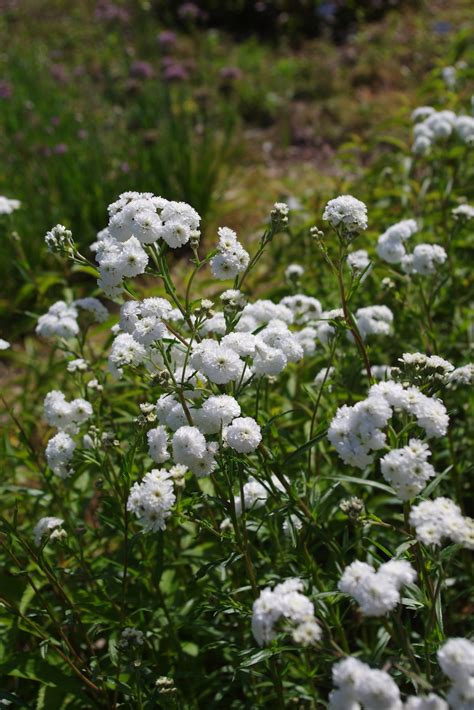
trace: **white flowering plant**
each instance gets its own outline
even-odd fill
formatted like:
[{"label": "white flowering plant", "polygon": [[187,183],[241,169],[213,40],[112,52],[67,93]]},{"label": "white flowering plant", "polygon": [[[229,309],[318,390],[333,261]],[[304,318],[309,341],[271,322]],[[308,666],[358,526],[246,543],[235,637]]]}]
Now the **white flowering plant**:
[{"label": "white flowering plant", "polygon": [[[1,449],[5,459],[1,524],[2,588],[3,699],[21,707],[102,708],[299,707],[357,710],[466,709],[474,707],[474,647],[468,629],[474,528],[468,505],[472,497],[468,460],[469,394],[473,373],[468,350],[465,250],[474,208],[460,202],[453,178],[439,208],[425,204],[426,192],[414,193],[411,213],[404,201],[393,220],[384,213],[386,198],[367,204],[348,193],[331,199],[313,224],[293,229],[288,205],[276,202],[258,243],[243,244],[234,230],[221,226],[213,244],[201,238],[201,217],[192,206],[149,193],[125,192],[108,208],[108,221],[92,246],[93,259],[78,252],[72,231],[59,224],[46,234],[46,248],[98,280],[94,294],[77,298],[70,288],[36,320],[35,367],[22,358],[29,394],[22,407],[9,396],[3,399],[10,424]],[[469,146],[469,117],[423,110],[414,117],[423,119],[425,142],[447,138],[445,123]],[[458,173],[464,181],[469,170],[460,153]],[[416,160],[429,159],[429,151],[416,146]],[[9,343],[2,339],[2,357],[10,357]],[[443,244],[423,241],[441,233]]]}]

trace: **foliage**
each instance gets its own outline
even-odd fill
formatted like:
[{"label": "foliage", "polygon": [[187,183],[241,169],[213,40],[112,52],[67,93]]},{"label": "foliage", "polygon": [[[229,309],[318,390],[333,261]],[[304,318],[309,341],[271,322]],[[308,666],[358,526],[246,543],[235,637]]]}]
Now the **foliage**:
[{"label": "foliage", "polygon": [[[327,211],[325,221],[307,204],[295,205],[288,222],[286,206],[275,205],[258,243],[248,243],[249,261],[235,245],[218,248],[232,263],[236,252],[243,258],[233,281],[223,283],[215,278],[217,252],[214,243],[198,245],[194,226],[180,265],[162,239],[142,243],[149,260],[145,278],[148,293],[167,299],[176,313],[166,310],[156,325],[164,329],[137,359],[109,359],[118,349],[109,328],[119,320],[112,304],[107,322],[92,326],[89,312],[77,316],[81,328],[76,338],[56,338],[48,345],[29,336],[22,351],[1,351],[19,370],[6,402],[9,417],[2,441],[5,475],[2,487],[2,697],[17,707],[222,707],[327,707],[333,663],[352,654],[375,668],[388,670],[404,697],[434,691],[444,698],[450,685],[436,658],[447,638],[469,635],[472,556],[460,541],[436,546],[422,542],[410,521],[410,511],[422,500],[445,496],[454,500],[466,516],[472,493],[468,455],[472,415],[468,408],[469,390],[438,370],[403,369],[399,359],[405,352],[441,356],[458,368],[467,364],[470,341],[472,220],[456,219],[451,210],[472,198],[471,146],[458,141],[454,133],[424,156],[408,155],[406,145],[384,136],[382,157],[350,189],[368,204],[369,229],[358,212],[358,230],[346,231]],[[448,431],[428,441],[435,473],[416,499],[402,502],[382,473],[380,457],[417,439],[428,440],[423,427],[399,411],[384,429],[387,439],[372,463],[361,466],[344,463],[326,437],[338,407],[366,400],[376,365],[402,368],[391,377],[416,386],[427,397],[440,396],[450,417]],[[174,499],[163,528],[144,532],[145,514],[135,517],[127,506],[131,490],[152,468],[179,463],[178,446],[160,465],[149,456],[147,433],[157,425],[154,404],[161,395],[175,395],[188,425],[209,396],[233,395],[245,416],[255,419],[263,441],[240,453],[227,429],[227,447],[221,429],[205,437],[215,445],[215,468],[203,476],[173,472]],[[231,285],[250,300],[296,297],[294,319],[289,332],[268,318],[282,335],[279,347],[291,347],[305,324],[313,329],[305,354],[278,373],[257,377],[256,354],[246,360],[252,376],[220,381],[206,363],[197,365],[195,344],[204,338],[219,342],[223,323],[227,333],[235,331],[243,308],[237,295],[220,308],[220,324],[210,320],[224,289]],[[261,647],[252,634],[252,608],[263,589],[293,577],[301,577],[322,637],[307,648],[294,641],[285,624]],[[337,587],[344,569],[356,559],[377,566],[395,558],[411,563],[418,579],[403,588],[400,603],[382,617],[363,616],[352,598]],[[77,445],[70,476],[62,478],[43,450],[54,433],[51,416],[41,410],[46,393],[60,389],[68,401],[80,397],[90,401],[94,413],[80,430],[69,429]],[[396,221],[415,217],[420,231],[409,242],[443,245],[446,262],[426,275],[410,273],[377,257],[376,238]],[[387,305],[394,315],[390,335],[362,336],[360,307]],[[73,272],[97,276],[97,266],[58,230],[55,243],[73,259]],[[61,528],[35,545],[32,528],[45,515],[62,518]],[[122,305],[122,329],[135,328],[133,317],[125,326],[123,303],[140,302],[138,281],[127,280],[118,299]],[[319,298],[324,310],[302,322],[296,314],[305,297]],[[349,268],[347,258],[358,247],[367,247],[371,264],[358,271]],[[264,501],[247,498],[245,486],[252,476],[266,492]],[[442,94],[458,114],[467,110],[461,91]],[[252,327],[258,338],[271,337],[264,317]],[[87,369],[66,370],[68,362],[85,359]],[[72,304],[74,296],[67,277],[63,297]],[[354,142],[345,149],[354,156],[365,147]],[[286,271],[295,261],[305,270]],[[249,333],[239,328],[238,343]]]}]

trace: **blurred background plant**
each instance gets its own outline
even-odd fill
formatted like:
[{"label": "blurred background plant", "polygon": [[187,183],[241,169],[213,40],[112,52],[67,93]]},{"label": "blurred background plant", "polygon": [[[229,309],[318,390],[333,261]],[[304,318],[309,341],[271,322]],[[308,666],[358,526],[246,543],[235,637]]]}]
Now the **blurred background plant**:
[{"label": "blurred background plant", "polygon": [[266,2],[212,2],[189,3],[80,0],[72,4],[61,0],[5,0],[0,6],[0,40],[5,51],[0,55],[0,194],[23,201],[22,208],[0,222],[0,278],[5,288],[0,298],[0,323],[10,322],[13,311],[15,333],[22,332],[30,321],[26,311],[40,311],[50,297],[59,296],[66,281],[54,272],[43,243],[44,234],[58,221],[73,229],[76,241],[85,249],[106,223],[105,206],[124,190],[144,190],[187,201],[199,211],[210,232],[224,222],[251,235],[257,231],[270,201],[295,194],[305,195],[310,212],[342,185],[341,174],[352,178],[392,150],[398,138],[406,142],[409,108],[418,101],[419,78],[438,66],[423,95],[426,102],[439,93],[442,65],[464,59],[469,47],[471,3],[461,0],[446,4],[409,0],[381,3],[374,0],[344,2],[309,0]]}]

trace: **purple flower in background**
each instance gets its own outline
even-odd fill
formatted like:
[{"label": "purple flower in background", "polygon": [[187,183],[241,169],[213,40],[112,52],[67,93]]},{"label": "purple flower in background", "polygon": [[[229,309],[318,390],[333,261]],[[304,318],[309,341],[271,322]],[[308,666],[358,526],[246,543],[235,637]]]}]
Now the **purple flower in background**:
[{"label": "purple flower in background", "polygon": [[181,5],[178,10],[179,16],[183,19],[192,20],[196,20],[202,16],[202,12],[199,7],[195,4],[191,2],[186,2]]},{"label": "purple flower in background", "polygon": [[88,136],[88,131],[82,128],[78,131],[77,135],[78,139],[83,140],[85,140]]},{"label": "purple flower in background", "polygon": [[53,116],[50,121],[51,125],[54,126],[58,126],[60,122],[60,118],[57,116]]},{"label": "purple flower in background", "polygon": [[154,70],[152,66],[149,62],[138,60],[133,61],[130,67],[130,75],[135,78],[146,79],[152,78],[154,74]]},{"label": "purple flower in background", "polygon": [[4,80],[0,80],[0,99],[9,99],[12,97],[13,91],[11,84],[8,81]]},{"label": "purple flower in background", "polygon": [[62,155],[68,152],[68,145],[64,143],[60,143],[56,145],[55,145],[53,149],[53,152],[58,155]]},{"label": "purple flower in background", "polygon": [[66,83],[68,80],[68,74],[65,68],[62,64],[56,64],[58,63],[50,65],[50,72],[53,79],[60,83]]},{"label": "purple flower in background", "polygon": [[127,174],[130,172],[130,168],[129,163],[125,161],[120,164],[120,169],[122,173]]},{"label": "purple flower in background", "polygon": [[164,72],[164,77],[166,81],[186,81],[188,78],[188,73],[186,69],[182,64],[176,63],[170,63],[165,65]]},{"label": "purple flower in background", "polygon": [[100,20],[111,21],[116,20],[125,23],[129,21],[130,17],[129,12],[124,8],[119,6],[108,0],[103,0],[97,3],[95,13],[95,17]]},{"label": "purple flower in background", "polygon": [[170,48],[176,46],[177,36],[173,31],[169,30],[165,30],[160,32],[157,37],[157,41],[160,46],[164,48]]},{"label": "purple flower in background", "polygon": [[453,28],[453,24],[448,21],[444,21],[440,20],[442,21],[435,22],[433,26],[433,30],[435,33],[443,35],[449,33]]},{"label": "purple flower in background", "polygon": [[242,77],[242,71],[238,67],[234,66],[226,66],[221,69],[219,73],[221,78],[226,81],[231,82],[238,80]]}]

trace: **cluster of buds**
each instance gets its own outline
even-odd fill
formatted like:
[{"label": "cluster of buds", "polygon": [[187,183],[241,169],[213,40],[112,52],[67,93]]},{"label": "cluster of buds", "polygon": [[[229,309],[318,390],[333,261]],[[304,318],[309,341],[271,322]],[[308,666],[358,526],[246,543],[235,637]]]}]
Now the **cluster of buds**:
[{"label": "cluster of buds", "polygon": [[287,225],[288,221],[289,209],[287,204],[282,202],[276,202],[273,207],[271,214],[271,221],[274,228],[281,228]]},{"label": "cluster of buds", "polygon": [[159,693],[165,695],[175,694],[177,691],[173,679],[165,676],[160,676],[156,681],[156,687]]},{"label": "cluster of buds", "polygon": [[232,312],[243,308],[246,304],[247,299],[246,299],[245,295],[241,293],[241,291],[234,289],[228,289],[219,297],[224,306],[224,310]]},{"label": "cluster of buds", "polygon": [[364,502],[360,498],[356,497],[351,497],[351,498],[342,500],[339,505],[340,510],[348,516],[350,522],[354,523],[358,521],[364,509]]},{"label": "cluster of buds", "polygon": [[73,256],[75,252],[75,246],[72,237],[72,232],[63,225],[58,224],[46,233],[45,240],[46,246],[50,252],[62,255]]},{"label": "cluster of buds", "polygon": [[139,646],[143,645],[144,641],[144,633],[141,631],[132,627],[126,627],[122,632],[120,641],[119,643],[121,647],[126,647],[135,645]]},{"label": "cluster of buds", "polygon": [[180,464],[176,464],[170,468],[170,473],[174,483],[175,487],[182,488],[185,486],[185,476],[188,469],[184,465]]},{"label": "cluster of buds", "polygon": [[83,437],[83,445],[85,449],[92,449],[107,446],[120,446],[120,442],[115,437],[114,432],[109,431],[101,432],[95,425],[91,425],[88,430],[88,431]]}]

